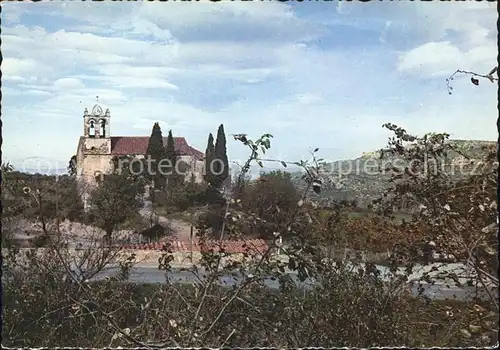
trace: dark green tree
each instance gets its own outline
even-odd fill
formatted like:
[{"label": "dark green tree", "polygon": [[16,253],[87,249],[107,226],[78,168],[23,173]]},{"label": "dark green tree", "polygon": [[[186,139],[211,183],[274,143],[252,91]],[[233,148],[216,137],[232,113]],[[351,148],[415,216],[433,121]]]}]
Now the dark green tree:
[{"label": "dark green tree", "polygon": [[301,199],[301,195],[293,183],[291,174],[287,172],[283,172],[278,170],[261,174],[257,180],[248,182],[250,183],[245,188],[241,197],[244,210],[248,212],[256,213],[259,218],[264,220],[255,226],[262,237],[270,238],[268,236],[291,220],[293,214],[297,207],[297,202]]},{"label": "dark green tree", "polygon": [[227,154],[226,142],[226,138],[223,124],[221,124],[218,129],[216,142],[215,145],[213,166],[214,174],[213,173],[214,183],[215,187],[220,188],[229,175],[229,166]]},{"label": "dark green tree", "polygon": [[151,159],[151,174],[147,170],[146,172],[148,180],[153,180],[154,182],[155,188],[159,188],[165,185],[165,176],[162,176],[159,170],[159,162],[166,157],[165,149],[163,143],[163,138],[161,129],[158,122],[156,122],[153,127],[146,152],[146,156],[149,156]]},{"label": "dark green tree", "polygon": [[155,123],[154,123],[151,135],[149,139],[147,150],[147,155],[161,155],[163,152],[163,138],[161,129],[158,122],[157,122]]},{"label": "dark green tree", "polygon": [[169,131],[165,152],[165,159],[167,160],[162,167],[162,170],[166,173],[166,177],[168,180],[168,187],[176,187],[183,183],[185,169],[182,165],[175,148],[175,144],[171,129]]},{"label": "dark green tree", "polygon": [[215,149],[214,143],[214,139],[212,133],[210,133],[208,137],[207,147],[206,150],[205,155],[204,176],[205,181],[208,185],[213,183],[213,174],[211,171],[211,162],[213,158]]},{"label": "dark green tree", "polygon": [[209,136],[209,141],[207,148],[206,160],[208,161],[208,177],[207,175],[209,185],[206,192],[206,197],[209,204],[209,214],[204,220],[204,224],[208,225],[211,229],[213,234],[218,235],[220,231],[224,215],[225,200],[222,194],[221,190],[225,180],[228,178],[229,172],[228,161],[226,147],[226,139],[223,125],[221,124],[218,129],[217,137],[214,148],[212,150],[210,142],[214,138]]}]

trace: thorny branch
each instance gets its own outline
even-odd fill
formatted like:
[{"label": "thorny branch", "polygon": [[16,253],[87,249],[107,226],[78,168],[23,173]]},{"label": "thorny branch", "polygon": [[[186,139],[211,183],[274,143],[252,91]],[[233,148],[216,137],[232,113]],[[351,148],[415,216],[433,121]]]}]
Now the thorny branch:
[{"label": "thorny branch", "polygon": [[[462,70],[458,69],[449,77],[446,80],[448,92],[451,96],[453,89],[451,85],[451,81],[453,81],[456,75],[461,74],[470,75],[471,77],[471,81],[475,86],[479,85],[479,80],[476,78],[478,77],[487,79],[492,83],[499,80],[497,67],[496,66],[487,74],[480,74],[475,72]],[[494,76],[495,73],[497,73],[497,76]]]}]

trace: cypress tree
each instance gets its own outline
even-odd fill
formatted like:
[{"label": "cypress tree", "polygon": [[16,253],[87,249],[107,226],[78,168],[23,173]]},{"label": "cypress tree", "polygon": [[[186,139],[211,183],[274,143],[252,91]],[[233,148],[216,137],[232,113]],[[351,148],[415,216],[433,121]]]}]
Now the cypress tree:
[{"label": "cypress tree", "polygon": [[150,137],[149,140],[147,149],[146,154],[151,156],[153,159],[157,159],[152,157],[156,156],[162,156],[163,154],[163,138],[161,129],[158,122],[156,122],[153,126],[152,132]]},{"label": "cypress tree", "polygon": [[211,165],[210,167],[214,154],[215,147],[214,144],[214,139],[212,133],[210,133],[208,137],[207,147],[206,150],[205,154],[204,177],[205,181],[209,184],[213,183],[213,175],[211,171]]},{"label": "cypress tree", "polygon": [[149,139],[146,156],[150,156],[152,161],[151,168],[153,174],[147,174],[147,178],[155,181],[155,187],[159,188],[164,185],[164,179],[165,177],[160,174],[158,166],[161,159],[165,158],[165,149],[163,145],[163,138],[161,129],[158,122],[156,122],[153,127],[151,135]]},{"label": "cypress tree", "polygon": [[180,183],[181,181],[182,174],[177,174],[176,169],[176,165],[178,161],[177,152],[176,154],[174,138],[170,129],[167,139],[167,143],[165,149],[165,158],[169,160],[170,167],[168,170],[164,165],[163,169],[168,172],[167,178],[169,179],[169,183],[174,186]]},{"label": "cypress tree", "polygon": [[214,170],[215,187],[220,188],[229,175],[229,167],[227,154],[226,143],[226,138],[224,130],[223,124],[221,124],[218,129],[216,143],[215,142],[214,159],[215,160],[213,168]]}]

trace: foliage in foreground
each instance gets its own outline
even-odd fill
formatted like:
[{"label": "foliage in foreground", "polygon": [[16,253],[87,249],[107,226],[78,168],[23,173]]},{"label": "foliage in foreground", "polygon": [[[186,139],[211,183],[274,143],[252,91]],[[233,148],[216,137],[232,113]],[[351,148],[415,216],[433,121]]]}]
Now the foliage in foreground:
[{"label": "foliage in foreground", "polygon": [[226,308],[222,317],[213,325],[221,309],[235,292],[235,288],[212,285],[206,292],[201,284],[187,285],[142,285],[121,282],[119,277],[101,282],[84,283],[90,294],[73,281],[65,277],[66,273],[55,257],[48,253],[38,259],[26,257],[27,264],[13,263],[14,256],[7,256],[3,267],[6,272],[3,279],[4,304],[3,309],[3,345],[15,347],[66,346],[99,347],[114,346],[141,346],[126,337],[165,346],[262,347],[307,347],[313,346],[330,347],[412,346],[416,347],[439,346],[485,346],[494,344],[496,313],[480,303],[468,305],[451,301],[443,302],[412,298],[404,294],[390,294],[374,273],[365,273],[342,266],[330,270],[324,277],[325,284],[307,292],[299,286],[289,283],[279,291],[264,287],[258,283],[244,291]]},{"label": "foliage in foreground", "polygon": [[[72,258],[68,249],[53,245],[37,257],[29,256],[20,260],[24,254],[13,250],[4,260],[4,341],[10,346],[61,346],[76,343],[80,346],[195,346],[199,347],[246,346],[304,347],[309,346],[349,346],[360,347],[383,346],[482,346],[494,344],[497,338],[494,321],[498,316],[498,306],[493,298],[486,302],[446,303],[411,297],[403,292],[415,261],[411,251],[399,250],[399,257],[406,258],[407,271],[401,276],[392,271],[385,280],[371,264],[363,266],[357,262],[332,261],[321,247],[326,243],[335,244],[342,232],[336,228],[343,224],[343,206],[320,208],[308,196],[309,189],[320,193],[323,181],[315,149],[311,161],[295,163],[304,168],[307,187],[296,202],[289,202],[285,217],[272,222],[273,238],[287,238],[287,246],[279,247],[278,240],[270,240],[270,246],[262,253],[247,247],[246,260],[237,260],[218,248],[203,253],[201,262],[189,271],[197,282],[189,286],[173,283],[157,286],[140,286],[124,283],[135,256],[121,262],[121,278],[95,283],[85,281],[106,264],[93,264],[94,272],[76,276],[69,262]],[[470,262],[480,277],[487,277],[492,262],[474,253],[487,249],[488,241],[474,247],[469,237],[481,238],[480,228],[490,220],[489,190],[491,185],[487,180],[485,187],[470,186],[466,197],[473,199],[465,204],[462,196],[453,201],[453,184],[445,180],[446,174],[430,177],[421,176],[423,165],[415,161],[416,169],[398,179],[400,185],[379,204],[380,211],[386,216],[402,195],[410,195],[410,200],[427,207],[416,215],[408,225],[423,229],[422,241],[431,238],[435,240],[435,245],[456,257],[457,261]],[[212,233],[222,243],[227,236],[240,236],[250,221],[266,215],[268,211],[250,214],[243,208],[248,182],[243,179],[252,162],[262,164],[261,156],[269,149],[272,136],[267,134],[254,141],[242,134],[233,136],[251,151],[231,196],[220,192],[223,202],[218,205],[220,224]],[[440,144],[441,136],[414,140],[417,146],[402,151],[402,155],[414,159],[433,153]],[[221,288],[216,281],[223,276],[233,276],[237,271],[241,277],[238,285]],[[302,291],[287,271],[293,271],[300,281],[317,281],[314,290]],[[396,141],[389,144],[389,150],[401,152],[399,140],[409,138],[404,130],[395,127]],[[278,198],[258,197],[257,201],[269,210],[278,201],[284,209],[287,204]],[[166,250],[159,260],[159,269],[171,271],[172,254]],[[106,261],[111,249],[89,249],[94,255],[89,261]],[[463,236],[464,245],[453,245],[438,234]],[[267,276],[275,279],[280,292],[267,290],[262,282]],[[470,215],[465,210],[468,206],[474,209],[469,223],[454,212]],[[446,192],[444,196],[429,197],[427,191],[439,188]],[[208,236],[206,227],[200,226],[197,233],[202,241]],[[275,259],[276,248],[280,248],[287,259]],[[429,213],[432,209],[439,219],[438,226]],[[322,229],[323,240],[319,240],[316,229]],[[446,225],[456,225],[458,232],[451,231]],[[123,183],[136,180],[125,176]],[[325,221],[318,220],[326,210]]]}]

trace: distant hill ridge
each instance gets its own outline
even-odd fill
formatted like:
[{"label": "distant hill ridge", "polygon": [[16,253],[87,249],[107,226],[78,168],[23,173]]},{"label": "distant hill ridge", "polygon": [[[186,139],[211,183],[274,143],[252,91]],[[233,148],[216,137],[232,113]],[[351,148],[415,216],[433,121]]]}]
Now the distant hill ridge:
[{"label": "distant hill ridge", "polygon": [[[374,199],[378,198],[389,185],[388,181],[390,173],[383,174],[379,171],[379,167],[384,164],[382,162],[404,165],[405,163],[396,163],[396,157],[391,157],[380,159],[380,150],[376,151],[362,153],[360,157],[353,159],[340,160],[324,164],[324,176],[327,180],[320,195],[314,195],[312,196],[321,201],[336,200],[356,200],[360,206],[364,207]],[[459,169],[456,173],[457,179],[464,175],[459,171],[467,171],[471,165],[471,159],[474,163],[484,160],[489,152],[496,149],[496,142],[483,140],[465,140],[455,139],[446,141],[457,151],[450,150],[447,154],[447,164],[455,169]],[[302,173],[294,173],[293,178],[295,183],[299,189],[305,188],[305,182],[301,179]]]},{"label": "distant hill ridge", "polygon": [[[447,140],[446,144],[447,143],[461,152],[467,154],[472,157],[477,156],[481,157],[485,154],[484,147],[496,147],[496,141],[480,140],[472,140],[454,139],[451,140]],[[377,157],[380,157],[381,152],[378,149],[377,151],[367,152],[363,152],[359,158],[361,159]],[[452,151],[449,155],[451,158],[456,157],[461,155]]]}]

